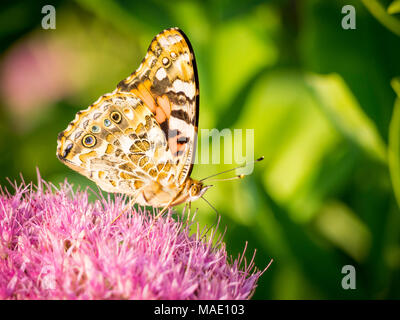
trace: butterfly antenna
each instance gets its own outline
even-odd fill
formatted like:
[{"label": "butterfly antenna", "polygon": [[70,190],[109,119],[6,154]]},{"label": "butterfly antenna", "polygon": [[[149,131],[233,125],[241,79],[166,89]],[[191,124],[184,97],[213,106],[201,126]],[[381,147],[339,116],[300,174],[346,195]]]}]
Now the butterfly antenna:
[{"label": "butterfly antenna", "polygon": [[[236,170],[236,169],[243,168],[249,165],[263,160],[264,158],[264,156],[261,157],[249,163],[246,163],[242,165],[217,173],[209,176],[200,180],[201,181],[203,181],[215,176],[219,175]],[[239,175],[233,178],[234,179],[230,178],[229,180],[239,179],[244,177],[244,175]],[[221,180],[219,181],[223,181],[225,180]]]},{"label": "butterfly antenna", "polygon": [[216,225],[217,225],[220,219],[220,215],[219,213],[213,205],[206,199],[202,196],[200,197],[215,211],[216,215],[216,219],[214,223],[210,226],[204,234],[204,236],[209,232],[211,228],[212,228]]},{"label": "butterfly antenna", "polygon": [[233,177],[220,179],[216,179],[208,181],[209,182],[216,182],[227,181],[241,179],[245,177],[244,173]]}]

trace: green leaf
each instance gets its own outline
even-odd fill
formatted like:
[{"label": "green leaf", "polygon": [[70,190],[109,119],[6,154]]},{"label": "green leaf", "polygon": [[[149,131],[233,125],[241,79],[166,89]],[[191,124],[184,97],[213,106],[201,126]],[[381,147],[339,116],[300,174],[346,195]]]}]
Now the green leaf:
[{"label": "green leaf", "polygon": [[400,207],[400,77],[392,78],[391,85],[398,97],[395,102],[392,116],[389,128],[389,135],[388,158],[388,163],[390,175],[396,200]]},{"label": "green leaf", "polygon": [[213,81],[215,94],[213,104],[224,113],[228,110],[231,110],[231,101],[236,97],[236,93],[262,69],[275,63],[278,57],[277,49],[271,39],[267,37],[263,38],[259,34],[266,28],[252,11],[246,15],[240,16],[215,28],[213,35],[213,45],[211,49],[213,53],[209,58],[212,62],[211,67],[213,71]]},{"label": "green leaf", "polygon": [[[254,85],[245,102],[242,115],[234,127],[241,128],[254,128],[255,136],[254,155],[264,155],[266,161],[259,166],[264,168],[264,172],[260,174],[266,189],[277,202],[288,210],[294,220],[304,222],[310,219],[317,210],[321,202],[340,181],[346,175],[347,165],[353,163],[352,159],[354,155],[348,152],[350,148],[342,149],[337,149],[345,140],[327,118],[308,89],[302,73],[290,71],[272,71],[260,78]],[[346,165],[342,165],[342,161],[346,161]],[[332,160],[328,164],[326,159]],[[319,185],[315,184],[317,178]]]},{"label": "green leaf", "polygon": [[170,22],[167,18],[168,16],[165,10],[161,7],[154,8],[155,4],[149,1],[142,1],[141,3],[106,0],[100,2],[93,0],[78,0],[77,3],[86,10],[93,13],[101,21],[109,24],[124,34],[134,38],[138,38],[142,40],[146,49],[148,44],[148,38],[153,36],[164,28],[171,27]]},{"label": "green leaf", "polygon": [[358,262],[363,261],[368,255],[371,243],[371,235],[370,231],[363,221],[347,206],[345,204],[338,201],[327,201],[323,206],[315,221],[316,226],[322,234],[334,244],[341,249]]},{"label": "green leaf", "polygon": [[395,14],[400,13],[400,0],[394,0],[389,6],[387,9],[387,12],[390,14]]},{"label": "green leaf", "polygon": [[394,192],[398,204],[400,207],[400,98],[398,98],[395,103],[392,117],[389,128],[389,137],[388,158],[389,170]]},{"label": "green leaf", "polygon": [[358,145],[379,161],[386,162],[386,147],[374,123],[364,112],[340,76],[336,74],[326,75],[327,76],[317,75],[312,75],[307,77],[308,81],[318,103],[331,121],[339,131],[352,141]]},{"label": "green leaf", "polygon": [[376,19],[383,25],[388,29],[397,35],[400,36],[400,21],[394,17],[388,14],[382,4],[379,3],[379,1],[373,0],[362,0],[362,1],[365,6]]},{"label": "green leaf", "polygon": [[399,98],[400,98],[400,77],[395,77],[397,78],[393,78],[391,82],[391,85],[393,89],[396,93]]}]

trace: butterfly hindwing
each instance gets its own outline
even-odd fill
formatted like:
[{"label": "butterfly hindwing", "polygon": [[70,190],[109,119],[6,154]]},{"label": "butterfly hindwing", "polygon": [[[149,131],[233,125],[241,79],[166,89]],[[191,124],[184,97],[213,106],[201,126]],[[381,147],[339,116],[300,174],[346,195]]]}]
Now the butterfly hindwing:
[{"label": "butterfly hindwing", "polygon": [[100,186],[104,191],[126,193],[134,196],[154,180],[163,183],[174,179],[175,173],[170,154],[167,149],[167,142],[161,129],[150,110],[145,106],[141,100],[129,93],[119,93],[115,93],[103,96],[86,110],[78,113],[75,119],[64,132],[59,135],[58,150],[57,154],[60,159],[73,169],[86,176]]}]

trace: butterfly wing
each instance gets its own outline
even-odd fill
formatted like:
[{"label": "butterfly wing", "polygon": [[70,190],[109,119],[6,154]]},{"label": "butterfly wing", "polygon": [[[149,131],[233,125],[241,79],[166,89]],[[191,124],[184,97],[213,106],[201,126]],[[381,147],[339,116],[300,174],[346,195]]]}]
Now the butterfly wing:
[{"label": "butterfly wing", "polygon": [[57,155],[60,160],[73,169],[92,180],[105,191],[126,193],[137,198],[139,203],[159,206],[164,205],[179,194],[181,187],[192,170],[196,143],[199,106],[197,71],[193,51],[189,42],[183,32],[178,29],[168,29],[155,36],[141,65],[131,76],[120,82],[114,92],[101,97],[86,110],[78,112],[75,119],[69,125],[66,130],[59,134],[58,141]]},{"label": "butterfly wing", "polygon": [[60,160],[73,169],[92,180],[104,191],[126,193],[135,197],[145,188],[154,181],[165,184],[175,179],[175,173],[171,155],[167,148],[167,142],[162,130],[149,109],[142,100],[129,93],[114,92],[103,96],[86,110],[78,112],[74,121],[71,122],[67,129],[59,134],[58,141],[57,155]]},{"label": "butterfly wing", "polygon": [[153,39],[146,55],[139,68],[126,79],[120,82],[117,87],[117,91],[132,93],[141,99],[151,111],[159,124],[166,138],[168,148],[176,168],[177,175],[174,182],[178,185],[182,185],[191,172],[194,161],[198,126],[199,104],[199,87],[196,64],[193,50],[189,41],[185,34],[177,28],[171,28],[163,31]]}]

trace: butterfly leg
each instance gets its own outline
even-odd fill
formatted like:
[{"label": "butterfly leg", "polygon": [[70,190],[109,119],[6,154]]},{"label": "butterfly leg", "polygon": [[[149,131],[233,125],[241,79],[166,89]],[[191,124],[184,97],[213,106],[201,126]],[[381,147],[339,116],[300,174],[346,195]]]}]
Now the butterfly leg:
[{"label": "butterfly leg", "polygon": [[188,202],[188,213],[186,222],[188,225],[189,219],[190,221],[191,209],[191,202]]},{"label": "butterfly leg", "polygon": [[129,209],[124,209],[116,218],[115,217],[111,223],[112,224],[114,224],[123,214],[127,212],[127,211],[132,208],[135,202],[135,198],[131,198],[129,201],[128,206],[127,206]]},{"label": "butterfly leg", "polygon": [[164,214],[167,209],[169,209],[170,206],[175,199],[172,199],[158,214],[153,220],[150,226],[148,233],[149,234],[153,226],[158,219]]},{"label": "butterfly leg", "polygon": [[158,220],[170,206],[172,204],[173,200],[171,200],[158,214],[154,219],[154,222]]}]

